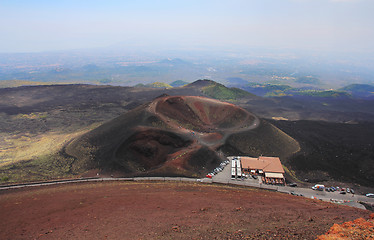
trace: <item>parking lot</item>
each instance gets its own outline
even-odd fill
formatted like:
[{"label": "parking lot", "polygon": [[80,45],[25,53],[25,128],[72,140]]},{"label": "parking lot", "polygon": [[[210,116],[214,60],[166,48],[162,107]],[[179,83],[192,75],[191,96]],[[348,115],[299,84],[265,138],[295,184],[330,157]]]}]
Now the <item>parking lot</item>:
[{"label": "parking lot", "polygon": [[235,180],[231,179],[231,163],[230,163],[223,167],[223,170],[214,175],[211,180],[206,180],[215,183],[221,183],[230,184],[241,185],[260,188],[272,190],[295,195],[302,197],[317,199],[330,202],[346,205],[363,209],[365,209],[365,207],[357,201],[369,202],[374,204],[374,198],[369,198],[363,195],[351,194],[349,193],[345,194],[341,194],[337,191],[333,192],[320,191],[307,188],[293,187],[285,186],[281,186],[262,184],[260,179],[247,178],[245,179],[237,179]]},{"label": "parking lot", "polygon": [[234,179],[236,180],[231,179],[231,167],[230,162],[228,165],[224,166],[222,171],[213,176],[212,178],[214,181],[218,181],[226,183],[234,183],[234,184],[239,182],[244,183],[251,184],[260,185],[260,179],[247,178],[243,179]]}]

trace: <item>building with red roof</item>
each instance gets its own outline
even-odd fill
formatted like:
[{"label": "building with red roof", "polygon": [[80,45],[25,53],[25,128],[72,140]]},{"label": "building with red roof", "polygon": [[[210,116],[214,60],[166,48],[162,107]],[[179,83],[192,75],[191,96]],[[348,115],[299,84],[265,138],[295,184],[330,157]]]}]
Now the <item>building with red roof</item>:
[{"label": "building with red roof", "polygon": [[241,164],[243,173],[261,176],[261,180],[265,183],[272,184],[280,184],[284,185],[285,183],[284,173],[285,173],[279,157],[269,157],[261,156],[257,158],[249,157],[240,157]]}]

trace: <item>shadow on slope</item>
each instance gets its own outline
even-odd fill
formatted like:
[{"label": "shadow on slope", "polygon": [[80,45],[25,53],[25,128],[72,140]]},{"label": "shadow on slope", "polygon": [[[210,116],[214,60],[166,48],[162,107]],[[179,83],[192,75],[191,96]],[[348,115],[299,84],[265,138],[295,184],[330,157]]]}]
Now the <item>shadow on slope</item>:
[{"label": "shadow on slope", "polygon": [[298,152],[300,149],[298,142],[267,121],[261,120],[260,126],[257,128],[248,131],[244,131],[239,133],[235,133],[228,137],[225,145],[220,149],[227,155],[235,155],[239,153],[240,155],[259,156],[263,155],[266,156],[279,156],[283,164],[294,153]]}]

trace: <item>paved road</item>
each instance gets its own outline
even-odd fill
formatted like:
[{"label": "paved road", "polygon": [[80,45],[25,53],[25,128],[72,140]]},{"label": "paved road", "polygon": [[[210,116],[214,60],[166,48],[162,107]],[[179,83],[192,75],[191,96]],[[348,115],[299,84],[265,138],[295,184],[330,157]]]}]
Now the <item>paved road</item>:
[{"label": "paved road", "polygon": [[343,194],[338,193],[340,192],[335,192],[317,191],[307,188],[280,186],[269,185],[260,183],[260,179],[231,180],[231,164],[228,164],[223,170],[223,171],[214,176],[211,181],[213,183],[219,183],[230,184],[241,185],[260,188],[273,190],[285,193],[289,193],[293,192],[298,195],[302,195],[307,198],[311,198],[318,199],[325,201],[346,205],[363,209],[366,208],[361,204],[357,202],[359,201],[368,202],[374,204],[374,198],[369,198],[363,195]]}]

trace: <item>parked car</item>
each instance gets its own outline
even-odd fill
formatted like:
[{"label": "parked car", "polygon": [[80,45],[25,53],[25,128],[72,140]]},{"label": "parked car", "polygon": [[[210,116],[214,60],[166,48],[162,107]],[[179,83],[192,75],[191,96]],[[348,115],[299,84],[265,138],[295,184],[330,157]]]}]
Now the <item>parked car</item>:
[{"label": "parked car", "polygon": [[251,176],[255,179],[259,178],[255,175],[253,175]]},{"label": "parked car", "polygon": [[356,192],[352,189],[350,189],[350,192],[353,194]]},{"label": "parked car", "polygon": [[346,191],[348,193],[350,193],[350,188],[347,188]]},{"label": "parked car", "polygon": [[320,184],[317,184],[311,188],[314,190],[323,191],[325,188],[325,186]]},{"label": "parked car", "polygon": [[340,191],[340,194],[346,194],[346,191],[342,191],[344,190]]},{"label": "parked car", "polygon": [[297,184],[295,183],[291,183],[289,184],[288,185],[288,186],[293,187],[297,187]]},{"label": "parked car", "polygon": [[374,194],[372,193],[368,193],[367,192],[366,197],[373,198],[374,198]]}]

